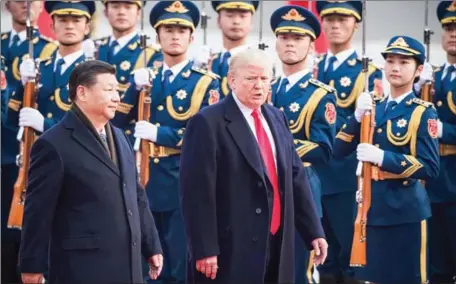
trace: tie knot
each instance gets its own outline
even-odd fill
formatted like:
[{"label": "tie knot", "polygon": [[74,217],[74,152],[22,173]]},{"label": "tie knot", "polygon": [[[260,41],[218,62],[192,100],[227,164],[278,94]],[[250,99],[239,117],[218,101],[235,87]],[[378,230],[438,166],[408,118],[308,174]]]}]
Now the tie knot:
[{"label": "tie knot", "polygon": [[447,72],[450,76],[456,69],[456,67],[454,65],[450,65],[447,70]]},{"label": "tie knot", "polygon": [[56,65],[59,66],[63,65],[65,61],[63,60],[65,59],[61,58],[57,60]]},{"label": "tie knot", "polygon": [[281,84],[281,86],[285,87],[286,86],[289,84],[289,80],[287,78],[283,78]]},{"label": "tie knot", "polygon": [[118,41],[117,40],[113,40],[110,46],[112,48],[114,48],[119,45]]},{"label": "tie knot", "polygon": [[231,56],[231,53],[229,52],[225,52],[223,56],[223,60],[224,62],[228,60]]},{"label": "tie knot", "polygon": [[397,102],[393,100],[394,101],[389,101],[387,104],[386,110],[388,111],[394,109],[394,108],[397,104]]},{"label": "tie knot", "polygon": [[328,61],[330,65],[334,63],[337,59],[336,56],[332,56],[328,59],[330,60]]},{"label": "tie knot", "polygon": [[257,109],[255,109],[253,110],[251,115],[256,119],[259,118],[260,114],[259,110]]},{"label": "tie knot", "polygon": [[173,74],[173,73],[171,69],[169,69],[165,71],[164,74],[165,79],[169,79]]},{"label": "tie knot", "polygon": [[18,34],[17,34],[13,36],[12,41],[14,45],[18,45],[17,44],[20,40],[20,38]]},{"label": "tie knot", "polygon": [[103,142],[107,143],[107,138],[105,133],[100,133],[100,137]]}]

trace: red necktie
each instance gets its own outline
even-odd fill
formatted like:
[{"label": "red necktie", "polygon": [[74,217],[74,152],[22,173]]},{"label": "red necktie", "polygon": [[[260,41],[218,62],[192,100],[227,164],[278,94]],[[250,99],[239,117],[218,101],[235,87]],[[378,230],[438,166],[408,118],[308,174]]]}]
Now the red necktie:
[{"label": "red necktie", "polygon": [[273,188],[273,205],[271,223],[270,230],[271,234],[275,234],[280,226],[281,209],[278,178],[276,170],[272,148],[269,139],[265,130],[261,122],[259,110],[255,110],[251,113],[254,119],[256,134],[260,151],[267,170],[268,176]]}]

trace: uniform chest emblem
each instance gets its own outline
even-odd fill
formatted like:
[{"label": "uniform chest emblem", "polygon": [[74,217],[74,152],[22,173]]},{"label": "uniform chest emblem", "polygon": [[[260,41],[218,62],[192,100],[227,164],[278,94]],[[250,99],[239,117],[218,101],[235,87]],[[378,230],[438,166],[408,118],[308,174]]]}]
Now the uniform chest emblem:
[{"label": "uniform chest emblem", "polygon": [[128,44],[128,48],[131,50],[135,50],[138,46],[138,43],[136,42],[133,43],[129,45]]},{"label": "uniform chest emblem", "polygon": [[306,82],[298,84],[300,85],[298,86],[302,89],[304,89],[308,86],[309,82],[310,81],[306,81]]},{"label": "uniform chest emblem", "polygon": [[438,127],[437,120],[435,119],[428,119],[428,132],[431,137],[434,138],[434,139],[438,137]]},{"label": "uniform chest emblem", "polygon": [[352,59],[347,61],[348,65],[351,66],[355,66],[356,64],[356,59],[354,58]]},{"label": "uniform chest emblem", "polygon": [[407,125],[407,121],[405,119],[401,119],[397,121],[397,127],[402,128],[403,128]]},{"label": "uniform chest emblem", "polygon": [[123,61],[120,65],[121,70],[126,71],[130,69],[131,65],[132,64],[128,61]]},{"label": "uniform chest emblem", "polygon": [[351,84],[352,83],[350,78],[345,76],[346,77],[342,77],[340,80],[340,82],[341,86],[345,87],[349,87]]},{"label": "uniform chest emblem", "polygon": [[179,100],[184,100],[187,96],[187,92],[185,90],[181,89],[182,90],[177,91],[176,96]]},{"label": "uniform chest emblem", "polygon": [[299,111],[300,107],[300,105],[298,103],[294,102],[290,104],[289,109],[290,111],[294,113]]}]

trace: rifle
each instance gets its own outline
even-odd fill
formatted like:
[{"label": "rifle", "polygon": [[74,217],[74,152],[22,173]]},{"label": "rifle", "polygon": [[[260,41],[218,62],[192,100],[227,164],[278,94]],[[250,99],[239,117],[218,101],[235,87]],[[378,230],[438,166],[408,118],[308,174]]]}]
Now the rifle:
[{"label": "rifle", "polygon": [[[19,168],[18,176],[14,185],[14,190],[7,226],[11,228],[21,229],[23,217],[25,196],[28,184],[28,171],[30,164],[30,156],[32,145],[35,140],[35,133],[33,128],[29,127],[20,127],[17,138],[20,144],[19,154],[16,159],[16,163]],[[38,76],[25,84],[22,107],[36,108],[36,99],[37,83],[39,80]],[[33,59],[33,44],[32,40],[33,36],[33,27],[30,21],[30,1],[26,0],[27,8],[26,31],[28,43],[28,56]],[[36,66],[37,70],[39,61],[35,61]]]},{"label": "rifle", "polygon": [[[367,255],[366,251],[367,243],[367,220],[368,214],[371,204],[371,191],[372,163],[362,162],[362,173],[360,177],[358,177],[358,190],[356,196],[358,207],[356,219],[354,225],[354,232],[350,262],[350,266],[359,267],[364,267],[367,263]],[[360,143],[366,143],[373,144],[373,138],[375,127],[375,105],[373,110],[364,114],[361,121]],[[363,51],[362,64],[362,71],[365,75],[365,81],[364,92],[369,92],[369,79],[368,75],[369,59],[366,54],[366,0],[364,0],[363,11],[363,30],[362,47]]]},{"label": "rifle", "polygon": [[263,42],[263,20],[264,8],[263,10],[264,2],[262,1],[259,2],[260,8],[260,18],[259,35],[259,48],[260,50],[264,50],[269,47],[266,43]]},{"label": "rifle", "polygon": [[[425,2],[425,20],[424,37],[424,41],[426,48],[426,62],[429,63],[430,59],[430,40],[431,36],[434,32],[433,31],[429,29],[428,22],[428,14],[429,6],[428,8],[429,1],[427,0]],[[433,102],[433,83],[431,80],[427,80],[422,87],[421,94],[421,98],[426,101],[429,102]]]},{"label": "rifle", "polygon": [[[139,176],[139,181],[141,185],[145,187],[147,185],[149,178],[149,166],[150,146],[150,142],[144,139],[136,138],[134,145],[134,149],[136,153],[136,158],[137,168]],[[138,121],[144,120],[145,121],[149,121],[150,117],[150,113],[151,97],[150,93],[151,89],[148,87],[143,87],[139,94],[138,103]],[[141,11],[141,26],[140,45],[144,55],[144,67],[147,68],[147,57],[145,52],[147,45],[147,36],[144,31],[144,14],[145,4]]]},{"label": "rifle", "polygon": [[[206,1],[202,1],[201,11],[201,28],[203,31],[203,45],[206,46],[207,46],[207,36],[208,20],[211,18],[206,14],[205,7]],[[211,65],[212,65],[212,57],[211,55],[211,59],[201,67],[201,68],[205,70],[209,70]],[[212,56],[212,51],[211,54]]]}]

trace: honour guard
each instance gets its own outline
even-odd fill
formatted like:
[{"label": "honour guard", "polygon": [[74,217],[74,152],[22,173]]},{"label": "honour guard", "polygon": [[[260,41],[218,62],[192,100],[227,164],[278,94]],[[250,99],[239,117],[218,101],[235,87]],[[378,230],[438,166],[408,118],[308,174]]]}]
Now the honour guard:
[{"label": "honour guard", "polygon": [[[362,11],[363,5],[362,1],[317,1],[317,10],[322,19],[322,28],[328,40],[329,46],[328,53],[322,56],[318,64],[317,79],[322,82],[335,88],[337,92],[337,102],[336,109],[337,113],[336,130],[339,131],[341,127],[353,114],[357,97],[362,93],[365,83],[365,74],[361,73],[363,63],[351,43],[354,34],[362,20]],[[353,271],[349,266],[349,261],[353,232],[353,222],[355,214],[356,168],[356,158],[354,154],[342,159],[332,158],[328,164],[314,165],[321,181],[322,189],[323,225],[329,242],[328,261],[319,268],[322,283],[332,283],[353,277]],[[376,85],[376,92],[381,92],[382,71],[370,63],[369,68],[369,89],[373,90]]]},{"label": "honour guard", "polygon": [[6,78],[5,69],[5,59],[4,57],[0,55],[0,82],[1,102],[1,119],[2,123],[5,120],[6,108],[9,95],[9,90]]},{"label": "honour guard", "polygon": [[[187,59],[187,51],[193,40],[193,34],[199,22],[200,12],[192,1],[160,1],[152,9],[150,15],[150,22],[157,32],[157,39],[161,46],[164,62],[162,67],[151,69],[139,69],[134,74],[134,83],[126,93],[150,85],[150,78],[153,77],[150,95],[151,99],[150,108],[151,112],[150,121],[141,120],[136,123],[134,137],[150,141],[149,178],[146,189],[150,202],[151,210],[154,216],[164,250],[164,267],[159,279],[166,283],[184,283],[187,251],[184,226],[181,214],[179,196],[179,168],[182,140],[188,120],[204,106],[218,102],[219,98],[219,86],[217,76],[212,73],[192,66],[192,62]],[[138,94],[130,96],[126,94],[128,98],[136,98]],[[128,102],[135,105],[137,102]]]},{"label": "honour guard", "polygon": [[[412,38],[405,36],[395,36],[390,41],[382,54],[385,59],[385,74],[391,86],[391,92],[389,98],[382,98],[366,92],[359,96],[354,116],[350,118],[337,135],[333,153],[337,157],[347,156],[355,151],[358,161],[372,164],[370,209],[368,209],[366,236],[367,266],[356,269],[356,277],[361,280],[379,283],[427,283],[426,267],[427,231],[426,220],[431,214],[428,196],[421,180],[427,180],[437,177],[439,171],[438,126],[437,113],[432,104],[417,98],[412,90],[414,81],[423,69],[425,58],[425,50],[423,44]],[[372,116],[374,128],[369,130],[372,135],[372,143],[360,143],[360,136],[365,137],[366,132],[360,133],[360,121],[367,115]]]},{"label": "honour guard", "polygon": [[218,13],[217,21],[218,25],[222,32],[223,38],[223,48],[221,52],[211,55],[208,48],[204,47],[202,52],[196,57],[195,62],[209,62],[209,70],[219,75],[221,79],[220,86],[223,96],[227,96],[230,91],[227,77],[230,58],[240,51],[244,50],[249,47],[247,40],[248,34],[251,30],[253,25],[253,17],[259,4],[259,1],[211,1],[213,9]]},{"label": "honour guard", "polygon": [[439,119],[437,122],[440,154],[440,172],[437,178],[426,181],[426,187],[431,203],[432,216],[429,221],[429,236],[430,278],[431,283],[452,283],[456,278],[456,161],[456,1],[440,1],[437,10],[437,16],[443,28],[442,37],[442,46],[447,55],[447,62],[440,67],[435,73],[434,84],[434,92],[431,97],[437,111]]},{"label": "honour guard", "polygon": [[126,92],[130,84],[131,75],[133,71],[144,67],[144,62],[145,58],[149,67],[160,67],[163,59],[158,46],[148,46],[143,51],[141,47],[140,37],[136,28],[136,24],[141,15],[141,10],[145,5],[145,1],[120,1],[104,0],[105,10],[105,14],[112,28],[113,35],[95,40],[95,46],[98,46],[97,55],[98,59],[109,63],[116,68],[116,76],[119,83],[119,94],[121,98],[121,102],[116,115],[112,121],[114,125],[124,130],[126,135],[133,142],[132,133],[136,120],[128,120],[129,114],[134,106],[125,102],[130,100],[125,98]]},{"label": "honour guard", "polygon": [[[312,78],[312,70],[308,70],[306,60],[312,44],[320,34],[321,28],[318,20],[311,12],[300,6],[283,6],[275,11],[271,17],[271,27],[276,36],[276,50],[282,63],[284,75],[272,85],[271,103],[284,112],[289,120],[290,129],[294,136],[296,149],[307,171],[308,176],[314,199],[321,218],[321,189],[320,181],[312,166],[314,164],[326,164],[332,156],[332,151],[336,129],[336,97],[334,89]],[[313,259],[298,234],[296,234],[295,269],[296,283],[317,283],[313,277]]]}]

